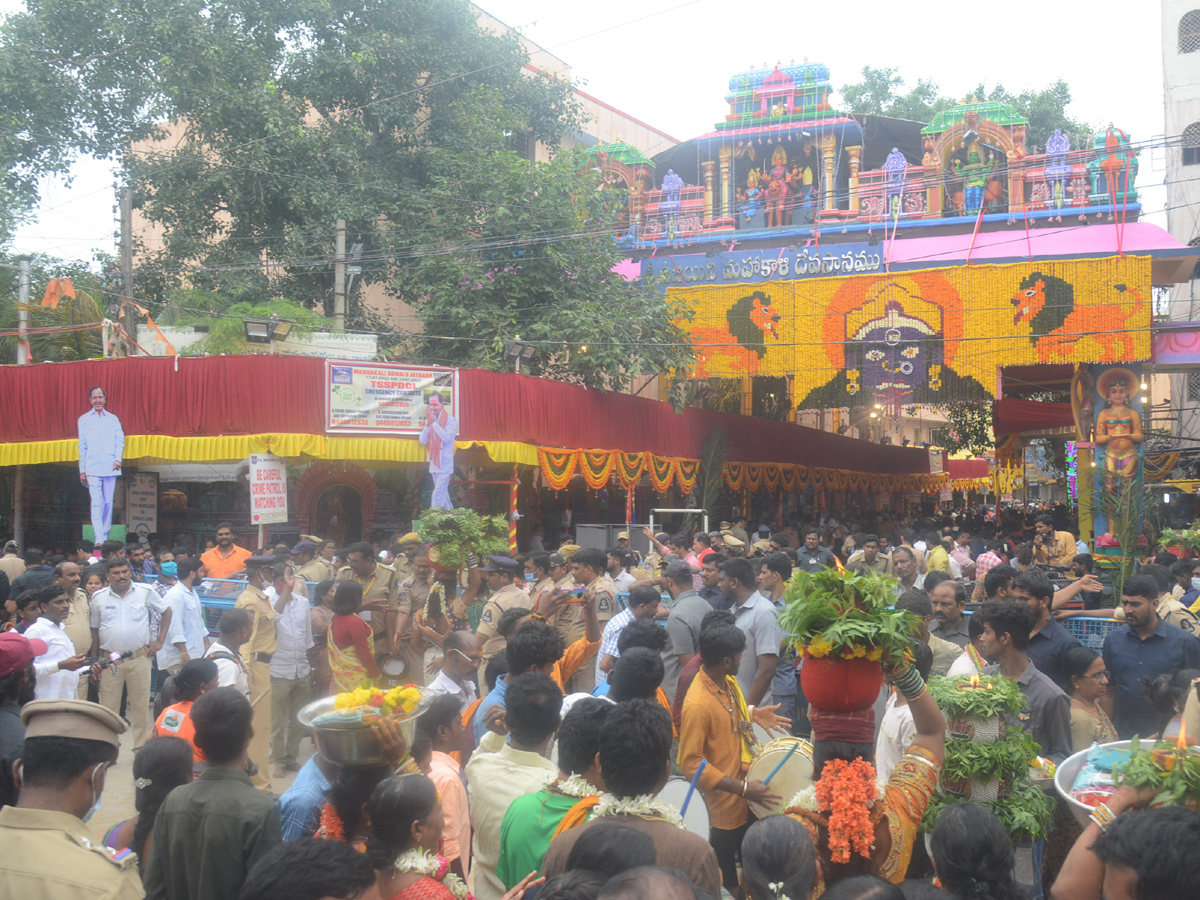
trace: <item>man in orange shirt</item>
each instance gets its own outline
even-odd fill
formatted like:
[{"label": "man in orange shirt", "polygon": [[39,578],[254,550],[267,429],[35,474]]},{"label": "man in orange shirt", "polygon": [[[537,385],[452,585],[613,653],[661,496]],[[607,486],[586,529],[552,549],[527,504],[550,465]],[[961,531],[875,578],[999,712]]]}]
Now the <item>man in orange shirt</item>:
[{"label": "man in orange shirt", "polygon": [[714,625],[700,632],[699,645],[702,666],[687,693],[682,709],[678,761],[681,774],[691,780],[703,760],[708,760],[698,785],[710,812],[710,843],[715,851],[725,888],[736,895],[739,887],[735,860],[740,850],[742,839],[751,822],[748,801],[776,807],[791,798],[780,798],[765,784],[745,780],[751,760],[752,721],[768,729],[787,730],[791,721],[775,715],[778,705],[756,708],[747,706],[735,677],[746,642],[745,634],[734,625]]},{"label": "man in orange shirt", "polygon": [[251,556],[251,552],[235,544],[232,528],[229,523],[219,523],[216,529],[217,546],[201,555],[205,578],[229,579],[245,570],[245,560]]}]

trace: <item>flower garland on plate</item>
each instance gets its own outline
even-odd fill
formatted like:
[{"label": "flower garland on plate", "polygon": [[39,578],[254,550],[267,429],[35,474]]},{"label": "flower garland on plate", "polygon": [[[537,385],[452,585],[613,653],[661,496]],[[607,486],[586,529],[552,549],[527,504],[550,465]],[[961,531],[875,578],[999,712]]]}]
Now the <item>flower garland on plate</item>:
[{"label": "flower garland on plate", "polygon": [[581,799],[597,796],[598,792],[596,788],[587,781],[582,775],[573,774],[567,778],[552,782],[548,786],[550,790],[561,795]]},{"label": "flower garland on plate", "polygon": [[421,874],[441,882],[457,900],[475,900],[460,877],[450,872],[450,863],[445,857],[431,853],[421,848],[413,848],[400,855],[393,864],[393,868],[400,873]]},{"label": "flower garland on plate", "polygon": [[678,827],[682,825],[682,818],[678,810],[668,803],[650,794],[627,798],[619,798],[604,792],[593,812],[593,819],[605,816],[626,815],[663,819]]}]

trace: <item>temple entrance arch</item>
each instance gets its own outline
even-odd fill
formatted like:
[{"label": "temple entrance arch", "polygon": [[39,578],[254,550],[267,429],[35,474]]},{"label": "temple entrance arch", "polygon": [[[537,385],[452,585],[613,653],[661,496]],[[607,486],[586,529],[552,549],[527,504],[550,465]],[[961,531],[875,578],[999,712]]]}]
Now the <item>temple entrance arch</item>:
[{"label": "temple entrance arch", "polygon": [[367,470],[352,463],[319,462],[312,465],[300,478],[295,487],[295,507],[301,531],[333,540],[341,547],[356,541],[369,539],[373,528],[378,490],[373,478]]}]

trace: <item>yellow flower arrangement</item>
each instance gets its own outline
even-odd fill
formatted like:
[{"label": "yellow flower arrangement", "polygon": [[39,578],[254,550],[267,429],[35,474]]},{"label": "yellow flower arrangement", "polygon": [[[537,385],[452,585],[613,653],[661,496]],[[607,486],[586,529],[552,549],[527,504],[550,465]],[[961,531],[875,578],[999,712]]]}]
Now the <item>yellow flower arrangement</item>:
[{"label": "yellow flower arrangement", "polygon": [[386,691],[365,687],[358,688],[353,691],[340,693],[335,697],[334,709],[340,710],[372,707],[387,715],[396,715],[411,716],[416,709],[422,696],[421,690],[415,685],[410,684],[396,687]]}]

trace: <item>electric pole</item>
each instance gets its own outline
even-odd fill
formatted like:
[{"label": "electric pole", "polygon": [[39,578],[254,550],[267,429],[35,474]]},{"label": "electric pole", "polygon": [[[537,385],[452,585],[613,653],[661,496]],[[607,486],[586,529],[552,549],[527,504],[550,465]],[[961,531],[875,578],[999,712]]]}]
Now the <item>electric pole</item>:
[{"label": "electric pole", "polygon": [[[31,256],[23,255],[18,258],[18,275],[19,279],[18,298],[18,333],[17,364],[24,365],[29,362],[27,335],[29,320],[29,311],[31,271]],[[15,468],[13,490],[13,538],[23,552],[25,548],[25,521],[26,466],[20,465]]]},{"label": "electric pole", "polygon": [[339,331],[345,331],[346,299],[346,223],[344,218],[338,218],[336,224],[334,307],[334,330]]},{"label": "electric pole", "polygon": [[120,237],[119,256],[122,280],[121,289],[121,298],[122,304],[118,317],[128,337],[123,341],[124,355],[132,355],[133,351],[128,339],[133,337],[131,330],[133,319],[131,308],[123,304],[130,303],[134,300],[132,231],[132,199],[131,188],[125,184],[118,190],[120,211]]}]

